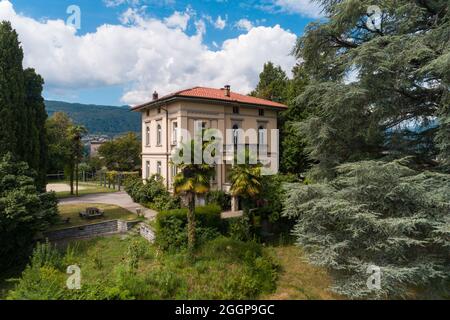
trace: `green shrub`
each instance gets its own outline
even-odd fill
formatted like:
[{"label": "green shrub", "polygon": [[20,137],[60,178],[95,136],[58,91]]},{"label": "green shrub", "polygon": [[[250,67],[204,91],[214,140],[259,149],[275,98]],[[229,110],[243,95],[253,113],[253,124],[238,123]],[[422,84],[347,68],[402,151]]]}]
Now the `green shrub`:
[{"label": "green shrub", "polygon": [[126,179],[124,184],[125,190],[135,202],[141,203],[148,207],[157,211],[171,210],[172,209],[179,208],[181,204],[180,198],[172,196],[167,190],[163,182],[163,178],[158,175],[153,175],[144,183],[142,179],[138,177],[131,176]]},{"label": "green shrub", "polygon": [[242,216],[243,217],[230,218],[226,220],[226,226],[227,234],[233,239],[241,241],[248,241],[252,240],[253,236],[251,230],[250,218],[246,215]]},{"label": "green shrub", "polygon": [[[188,210],[184,208],[185,209],[177,209],[160,212],[157,216],[156,223],[156,242],[163,250],[175,250],[184,249],[187,244],[187,214]],[[218,235],[222,224],[221,217],[221,208],[217,205],[214,204],[196,208],[195,211],[196,225],[197,239],[200,241],[205,241]]]},{"label": "green shrub", "polygon": [[220,206],[222,210],[226,211],[231,209],[231,196],[223,191],[211,191],[206,194],[206,203],[209,204],[216,204]]}]

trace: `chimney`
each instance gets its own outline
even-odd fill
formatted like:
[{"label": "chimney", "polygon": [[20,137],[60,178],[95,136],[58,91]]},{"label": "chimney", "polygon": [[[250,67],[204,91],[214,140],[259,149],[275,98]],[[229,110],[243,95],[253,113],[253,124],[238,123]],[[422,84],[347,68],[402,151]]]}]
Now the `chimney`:
[{"label": "chimney", "polygon": [[153,100],[158,100],[159,96],[157,91],[156,90],[153,94]]},{"label": "chimney", "polygon": [[230,97],[231,95],[231,86],[229,85],[225,85],[225,96]]}]

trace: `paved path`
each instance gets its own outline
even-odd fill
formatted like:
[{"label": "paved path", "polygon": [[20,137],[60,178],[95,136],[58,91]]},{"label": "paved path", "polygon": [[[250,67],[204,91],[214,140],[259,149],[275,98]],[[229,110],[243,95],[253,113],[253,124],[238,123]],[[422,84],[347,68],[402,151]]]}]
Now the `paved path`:
[{"label": "paved path", "polygon": [[77,204],[88,203],[109,204],[118,206],[128,210],[136,214],[136,209],[140,208],[146,218],[151,220],[155,218],[157,214],[155,210],[148,209],[139,204],[135,203],[131,198],[126,192],[118,192],[114,193],[110,193],[90,194],[79,197],[60,199],[58,203],[62,205],[67,204]]},{"label": "paved path", "polygon": [[[47,190],[48,192],[52,191],[57,192],[66,192],[70,191],[70,186],[69,184],[61,183],[52,183],[47,185]],[[79,185],[79,190],[84,190],[88,189],[88,187]]]}]

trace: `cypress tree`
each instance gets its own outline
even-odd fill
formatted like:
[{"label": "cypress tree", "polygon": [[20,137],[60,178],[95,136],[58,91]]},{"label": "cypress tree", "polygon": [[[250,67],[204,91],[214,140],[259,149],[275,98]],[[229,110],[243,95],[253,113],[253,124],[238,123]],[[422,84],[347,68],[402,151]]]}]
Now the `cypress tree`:
[{"label": "cypress tree", "polygon": [[9,151],[21,158],[25,151],[23,145],[20,145],[20,140],[24,138],[22,135],[26,126],[23,120],[25,111],[24,98],[25,100],[24,80],[22,64],[23,56],[23,52],[20,46],[17,33],[12,28],[10,22],[2,22],[0,25],[0,120],[0,155],[4,155]]},{"label": "cypress tree", "polygon": [[28,151],[25,155],[27,161],[30,165],[37,172],[36,181],[37,188],[43,191],[45,190],[46,182],[47,156],[48,149],[47,145],[46,130],[45,126],[47,118],[44,101],[42,94],[44,81],[41,76],[36,73],[34,69],[26,69],[24,73],[26,94],[26,111],[28,116],[27,121],[28,126],[27,130],[28,138],[23,140],[27,145],[23,146],[26,148],[28,147]]},{"label": "cypress tree", "polygon": [[0,144],[0,156],[11,152],[17,160],[27,162],[30,168],[36,170],[36,185],[39,190],[44,191],[46,183],[47,151],[45,124],[47,117],[42,93],[44,80],[32,69],[24,70],[22,65],[23,57],[23,51],[20,45],[17,32],[13,30],[9,22],[0,22]]}]

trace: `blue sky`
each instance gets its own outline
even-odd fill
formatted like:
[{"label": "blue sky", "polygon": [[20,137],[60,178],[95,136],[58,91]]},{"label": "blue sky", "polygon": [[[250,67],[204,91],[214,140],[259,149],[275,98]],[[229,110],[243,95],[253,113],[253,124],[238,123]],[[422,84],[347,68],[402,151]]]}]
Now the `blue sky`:
[{"label": "blue sky", "polygon": [[[245,1],[219,0],[44,0],[37,1],[20,0],[0,0],[0,20],[9,20],[17,30],[25,52],[24,66],[36,68],[46,81],[45,98],[85,103],[120,105],[141,103],[147,101],[154,89],[164,94],[174,90],[200,85],[216,87],[230,83],[234,91],[246,93],[254,87],[264,62],[270,60],[280,65],[289,72],[296,60],[289,54],[297,36],[301,35],[306,25],[320,17],[320,9],[308,0],[249,0]],[[72,5],[79,6],[81,14],[81,28],[77,30],[66,23],[68,17],[67,8]]]}]

